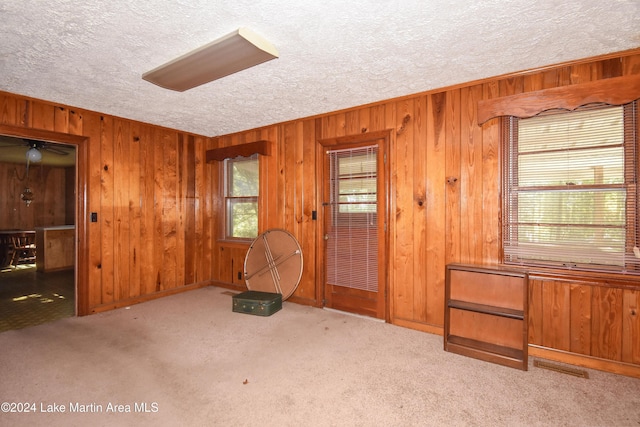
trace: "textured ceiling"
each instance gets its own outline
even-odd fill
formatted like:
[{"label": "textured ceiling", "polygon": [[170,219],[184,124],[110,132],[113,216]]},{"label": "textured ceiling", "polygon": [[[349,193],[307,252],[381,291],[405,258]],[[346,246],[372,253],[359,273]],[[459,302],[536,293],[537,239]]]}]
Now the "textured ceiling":
[{"label": "textured ceiling", "polygon": [[[213,1],[209,0],[101,1],[70,0],[8,0],[0,3],[0,90],[7,91],[208,136],[220,135],[507,73],[629,49],[640,46],[640,0],[581,0],[572,2],[548,0],[351,0],[302,1],[298,0],[255,0]],[[280,58],[182,93],[165,90],[141,79],[142,73],[244,26],[251,29],[276,45]]]}]

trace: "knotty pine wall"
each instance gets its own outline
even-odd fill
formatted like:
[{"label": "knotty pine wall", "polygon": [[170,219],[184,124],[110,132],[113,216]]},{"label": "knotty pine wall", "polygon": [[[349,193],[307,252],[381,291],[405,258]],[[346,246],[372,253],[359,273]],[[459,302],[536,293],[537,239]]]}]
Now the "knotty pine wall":
[{"label": "knotty pine wall", "polygon": [[86,249],[78,253],[77,265],[78,315],[98,312],[209,284],[212,273],[211,233],[212,201],[210,176],[211,170],[204,161],[210,139],[205,137],[12,94],[0,92],[0,125],[6,125],[29,132],[53,132],[59,136],[79,135],[85,148],[77,151],[85,154],[76,165],[85,187],[78,194],[78,203],[86,203],[86,217],[93,211],[99,220],[94,223],[85,218],[77,218],[79,246]]},{"label": "knotty pine wall", "polygon": [[[0,162],[0,229],[7,230],[11,229],[32,230],[36,227],[73,224],[74,220],[74,187],[73,183],[74,175],[69,173],[69,168],[35,165],[31,165],[28,180],[26,176],[26,162],[22,164]],[[28,185],[34,195],[32,203],[28,207],[21,198],[21,194]]]},{"label": "knotty pine wall", "polygon": [[[640,73],[640,50],[501,77],[336,112],[214,138],[214,145],[220,147],[266,139],[275,143],[274,155],[263,158],[262,182],[261,229],[283,228],[293,233],[303,248],[305,271],[292,301],[321,305],[321,284],[315,281],[316,257],[320,249],[321,219],[311,221],[312,211],[322,212],[315,181],[317,140],[384,130],[390,131],[390,248],[388,256],[390,321],[395,324],[429,332],[442,333],[444,314],[445,264],[452,263],[495,265],[500,263],[500,200],[501,194],[499,119],[493,119],[480,128],[476,119],[478,100],[620,76]],[[640,277],[598,277],[578,273],[568,277],[531,272],[529,330],[530,354],[640,376]],[[215,281],[242,288],[242,281],[238,277],[247,247],[214,240]],[[219,223],[222,206],[216,205],[213,221]]]},{"label": "knotty pine wall", "polygon": [[[316,179],[316,148],[317,140],[385,130],[390,134],[389,252],[388,257],[389,319],[394,324],[441,334],[443,325],[445,264],[449,263],[498,264],[500,260],[500,163],[498,119],[479,127],[475,121],[478,100],[624,75],[640,73],[640,50],[636,51],[499,77],[209,139],[205,137],[0,92],[0,124],[87,137],[86,180],[86,212],[98,212],[98,223],[86,223],[86,251],[78,259],[84,282],[78,284],[80,315],[105,310],[212,283],[243,289],[243,260],[248,246],[220,240],[222,202],[220,190],[220,162],[204,163],[206,149],[266,139],[274,144],[273,155],[263,158],[261,172],[260,229],[284,228],[296,236],[304,251],[304,273],[292,301],[321,306],[321,285],[314,280],[319,267],[315,264],[322,229],[311,219],[312,211],[320,211]],[[552,275],[532,271],[529,339],[530,353],[640,376],[640,282],[637,278]]]}]

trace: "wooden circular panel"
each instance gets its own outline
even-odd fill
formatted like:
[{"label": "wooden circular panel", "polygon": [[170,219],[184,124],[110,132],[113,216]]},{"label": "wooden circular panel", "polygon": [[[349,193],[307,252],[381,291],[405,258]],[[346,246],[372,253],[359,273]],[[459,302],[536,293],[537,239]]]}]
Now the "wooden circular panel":
[{"label": "wooden circular panel", "polygon": [[303,258],[301,248],[294,236],[285,230],[277,229],[272,229],[266,231],[255,239],[248,250],[245,260],[244,269],[245,280],[248,290],[278,293],[282,294],[282,299],[285,300],[292,295],[300,282],[303,266]]}]

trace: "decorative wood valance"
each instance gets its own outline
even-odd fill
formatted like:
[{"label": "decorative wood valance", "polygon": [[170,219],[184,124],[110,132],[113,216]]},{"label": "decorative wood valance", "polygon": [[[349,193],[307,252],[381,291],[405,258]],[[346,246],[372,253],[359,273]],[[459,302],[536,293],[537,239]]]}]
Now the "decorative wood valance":
[{"label": "decorative wood valance", "polygon": [[628,103],[640,98],[640,74],[620,77],[610,78],[591,82],[541,90],[492,99],[478,101],[478,124],[482,125],[489,120],[501,116],[513,116],[521,118],[532,117],[546,110],[559,109],[574,110],[581,106],[597,103],[602,103],[612,105],[620,105]]},{"label": "decorative wood valance", "polygon": [[207,150],[206,155],[206,162],[208,163],[214,161],[221,161],[228,158],[234,158],[239,156],[248,157],[254,154],[269,155],[271,154],[271,144],[266,139],[253,142]]}]

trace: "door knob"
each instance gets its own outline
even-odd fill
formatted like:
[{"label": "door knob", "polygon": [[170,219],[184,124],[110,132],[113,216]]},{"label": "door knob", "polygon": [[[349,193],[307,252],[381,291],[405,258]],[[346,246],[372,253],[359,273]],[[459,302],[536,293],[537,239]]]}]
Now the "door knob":
[{"label": "door knob", "polygon": [[324,236],[324,240],[329,240],[329,234],[325,234]]}]

